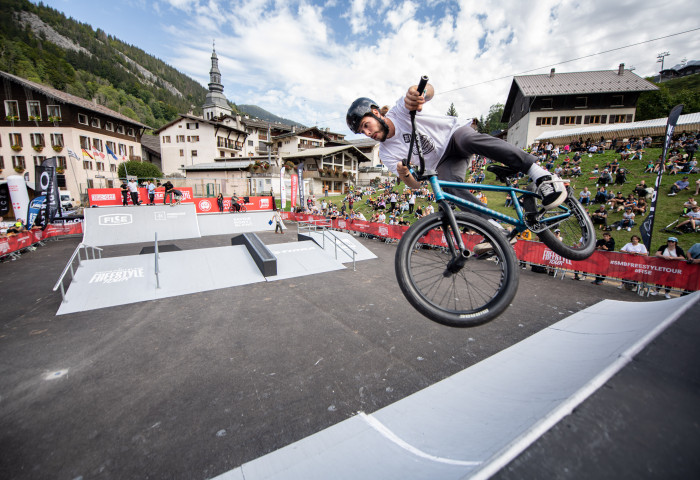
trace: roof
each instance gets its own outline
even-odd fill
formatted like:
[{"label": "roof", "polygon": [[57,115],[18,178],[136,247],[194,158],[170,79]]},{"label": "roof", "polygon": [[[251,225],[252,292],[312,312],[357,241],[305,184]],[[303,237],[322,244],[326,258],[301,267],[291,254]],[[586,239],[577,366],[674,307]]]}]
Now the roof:
[{"label": "roof", "polygon": [[359,156],[365,159],[365,161],[370,161],[372,160],[356,147],[352,145],[342,145],[338,146],[315,148],[309,149],[289,154],[281,155],[284,160],[292,159],[327,156],[346,150],[353,150]]},{"label": "roof", "polygon": [[13,81],[25,87],[38,92],[60,103],[75,105],[88,110],[143,128],[151,129],[152,128],[106,107],[85,99],[70,94],[45,85],[21,78],[6,72],[0,71],[0,77]]},{"label": "roof", "polygon": [[696,60],[692,60],[685,63],[678,64],[672,67],[663,70],[664,72],[669,71],[679,71],[689,67],[698,66],[700,66],[700,61]]},{"label": "roof", "polygon": [[184,166],[184,171],[206,171],[219,170],[217,171],[226,170],[238,170],[246,168],[257,160],[258,160],[262,157],[242,157],[238,158],[234,158],[222,160],[216,162],[204,163],[193,165]]},{"label": "roof", "polygon": [[160,143],[160,139],[158,136],[150,135],[141,135],[141,145],[145,148],[159,155],[161,154]]},{"label": "roof", "polygon": [[274,136],[273,135],[273,140],[290,137],[297,136],[301,136],[306,133],[314,131],[320,134],[323,138],[327,140],[331,140],[329,136],[325,132],[321,130],[317,127],[307,127],[309,128],[300,129],[295,131],[293,130],[289,132]]},{"label": "roof", "polygon": [[581,94],[621,92],[637,92],[658,90],[657,86],[628,70],[623,70],[622,75],[618,74],[618,70],[597,71],[564,73],[532,75],[518,76],[514,77],[514,81],[525,96],[558,95]]},{"label": "roof", "polygon": [[[535,141],[553,140],[568,141],[582,137],[586,138],[601,135],[607,138],[631,136],[652,135],[664,135],[666,128],[667,118],[660,118],[636,122],[602,125],[556,130],[543,133],[536,137]],[[700,130],[700,112],[680,116],[676,125],[675,131],[688,130]]]},{"label": "roof", "polygon": [[212,125],[216,127],[223,128],[242,134],[248,135],[246,132],[235,127],[229,126],[222,122],[207,119],[189,114],[179,114],[179,118],[177,118],[154,131],[156,135],[158,134],[167,128],[184,119],[188,119]]}]

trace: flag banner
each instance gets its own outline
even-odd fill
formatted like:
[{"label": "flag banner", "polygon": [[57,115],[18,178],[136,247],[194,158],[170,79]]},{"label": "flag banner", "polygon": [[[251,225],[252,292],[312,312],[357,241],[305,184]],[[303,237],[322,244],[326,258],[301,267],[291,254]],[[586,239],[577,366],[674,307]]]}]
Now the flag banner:
[{"label": "flag banner", "polygon": [[55,156],[45,160],[41,165],[35,167],[35,178],[36,180],[35,189],[38,194],[46,196],[46,203],[45,210],[43,214],[42,224],[42,228],[46,228],[57,216],[62,216],[56,169],[57,159]]},{"label": "flag banner", "polygon": [[108,147],[110,146],[106,146],[107,153],[112,157],[113,157],[115,161],[118,161],[118,159],[114,152]]},{"label": "flag banner", "polygon": [[296,174],[292,174],[291,177],[291,205],[292,211],[297,205],[298,183],[298,177]]},{"label": "flag banner", "polygon": [[76,159],[76,160],[80,160],[80,159],[76,153],[77,152],[75,152],[69,148],[67,148],[67,151],[69,155],[69,157],[72,157]]},{"label": "flag banner", "polygon": [[88,156],[89,158],[94,159],[93,157],[86,149],[82,149],[82,152],[83,154]]},{"label": "flag banner", "polygon": [[305,204],[304,195],[304,186],[303,177],[304,163],[300,161],[297,166],[297,170],[299,182],[298,186],[299,188],[299,204],[302,208]]},{"label": "flag banner", "polygon": [[10,201],[11,203],[9,189],[7,182],[0,185],[0,216],[6,215],[9,211]]},{"label": "flag banner", "polygon": [[287,199],[286,195],[285,174],[285,170],[283,166],[280,170],[280,181],[281,203],[281,210],[284,210],[286,207],[286,203]]},{"label": "flag banner", "polygon": [[28,216],[26,225],[29,230],[35,225],[44,228],[46,227],[45,214],[45,207],[44,203],[46,199],[46,195],[42,195],[35,198],[30,202],[28,210]]},{"label": "flag banner", "polygon": [[672,138],[673,132],[679,117],[683,109],[683,103],[673,108],[668,117],[664,145],[661,158],[661,163],[656,180],[648,216],[645,219],[640,226],[640,235],[644,244],[648,251],[651,251],[651,243],[653,231],[653,227],[657,201],[663,172],[667,158],[667,154]]}]

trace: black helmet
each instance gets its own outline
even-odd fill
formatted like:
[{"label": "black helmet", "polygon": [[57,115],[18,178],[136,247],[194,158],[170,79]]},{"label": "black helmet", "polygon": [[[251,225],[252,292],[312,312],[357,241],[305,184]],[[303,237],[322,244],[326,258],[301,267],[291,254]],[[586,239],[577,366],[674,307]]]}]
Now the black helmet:
[{"label": "black helmet", "polygon": [[346,117],[346,121],[348,126],[353,133],[359,133],[360,123],[365,116],[370,115],[377,119],[383,127],[386,133],[388,131],[388,127],[385,121],[375,115],[372,111],[373,107],[379,110],[378,104],[371,99],[366,97],[361,97],[354,101],[349,108]]}]

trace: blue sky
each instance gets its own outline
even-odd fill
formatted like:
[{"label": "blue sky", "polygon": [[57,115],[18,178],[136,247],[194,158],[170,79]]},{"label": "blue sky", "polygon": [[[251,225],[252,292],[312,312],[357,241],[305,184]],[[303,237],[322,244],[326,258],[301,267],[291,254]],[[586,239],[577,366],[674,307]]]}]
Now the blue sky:
[{"label": "blue sky", "polygon": [[[700,30],[599,55],[590,55],[699,27],[697,10],[690,1],[624,0],[613,2],[598,0],[478,0],[425,0],[421,1],[381,0],[270,1],[266,0],[42,0],[47,5],[133,45],[161,59],[206,86],[213,39],[215,43],[226,97],[238,104],[255,104],[283,117],[349,134],[344,119],[346,107],[357,96],[370,96],[381,104],[393,104],[422,74],[428,74],[438,94],[428,107],[431,113],[443,114],[453,102],[460,117],[485,116],[492,104],[505,102],[514,73],[547,73],[553,64],[558,72],[616,69],[619,63],[635,67],[635,73],[644,76],[658,72],[657,54],[668,51],[665,67],[700,58]],[[560,64],[581,57],[587,58]]]}]

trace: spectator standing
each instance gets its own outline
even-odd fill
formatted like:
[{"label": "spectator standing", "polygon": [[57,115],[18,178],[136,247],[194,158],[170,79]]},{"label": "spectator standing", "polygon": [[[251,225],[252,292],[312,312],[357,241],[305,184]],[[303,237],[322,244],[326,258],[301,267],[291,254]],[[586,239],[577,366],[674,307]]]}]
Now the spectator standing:
[{"label": "spectator standing", "polygon": [[156,188],[155,185],[152,180],[149,180],[147,185],[147,189],[149,201],[148,205],[155,205],[155,192]]},{"label": "spectator standing", "polygon": [[695,244],[691,246],[687,253],[687,262],[695,264],[700,263],[700,243],[695,243]]},{"label": "spectator standing", "polygon": [[123,180],[121,186],[122,202],[123,206],[128,206],[128,201],[129,191],[126,180]]},{"label": "spectator standing", "polygon": [[137,184],[135,179],[132,178],[127,184],[128,189],[131,197],[132,202],[135,206],[139,206],[138,191],[138,184]]},{"label": "spectator standing", "polygon": [[[602,239],[599,239],[596,244],[596,250],[605,251],[614,251],[615,247],[615,242],[610,233],[605,232]],[[592,283],[596,285],[601,285],[606,276],[602,275],[597,275],[595,280]]]},{"label": "spectator standing", "polygon": [[219,193],[217,197],[217,205],[221,214],[224,210],[224,198],[222,193]]},{"label": "spectator standing", "polygon": [[168,180],[163,186],[164,186],[164,199],[163,203],[164,205],[168,203],[168,201],[172,202],[172,194],[174,187],[172,183]]},{"label": "spectator standing", "polygon": [[416,200],[416,196],[414,192],[412,191],[411,191],[408,202],[409,208],[409,214],[412,214],[415,206]]},{"label": "spectator standing", "polygon": [[[654,255],[659,258],[663,258],[669,260],[685,260],[685,253],[679,245],[678,247],[678,239],[675,237],[668,237],[666,244],[659,247]],[[665,298],[670,299],[670,288],[665,288]],[[658,286],[655,290],[650,292],[651,295],[656,295],[661,292]]]}]

